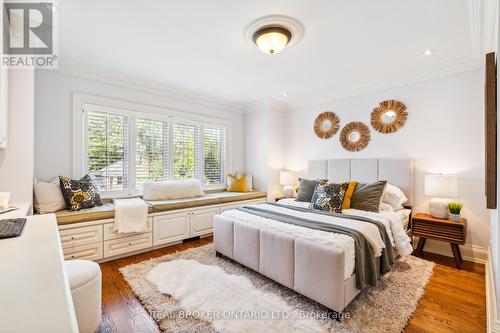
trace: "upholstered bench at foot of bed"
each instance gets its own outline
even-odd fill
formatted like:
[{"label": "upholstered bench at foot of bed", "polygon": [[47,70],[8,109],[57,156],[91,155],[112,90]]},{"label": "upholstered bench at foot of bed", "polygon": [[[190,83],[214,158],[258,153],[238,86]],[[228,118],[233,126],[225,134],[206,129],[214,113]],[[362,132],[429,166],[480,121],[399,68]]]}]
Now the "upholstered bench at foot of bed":
[{"label": "upholstered bench at foot of bed", "polygon": [[344,281],[344,254],[343,250],[304,239],[278,233],[274,231],[259,228],[248,223],[238,222],[221,215],[216,215],[214,223],[214,246],[216,251],[254,270],[295,291],[316,301],[335,311],[341,312],[359,292],[355,285],[355,275]]}]

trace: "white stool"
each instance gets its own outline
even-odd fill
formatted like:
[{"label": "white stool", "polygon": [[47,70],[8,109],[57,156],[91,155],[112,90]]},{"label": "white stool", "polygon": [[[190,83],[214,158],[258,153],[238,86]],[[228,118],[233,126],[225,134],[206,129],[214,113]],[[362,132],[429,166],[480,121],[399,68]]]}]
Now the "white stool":
[{"label": "white stool", "polygon": [[87,260],[69,260],[64,263],[70,286],[79,329],[79,333],[94,333],[98,328],[101,321],[101,270],[97,263]]}]

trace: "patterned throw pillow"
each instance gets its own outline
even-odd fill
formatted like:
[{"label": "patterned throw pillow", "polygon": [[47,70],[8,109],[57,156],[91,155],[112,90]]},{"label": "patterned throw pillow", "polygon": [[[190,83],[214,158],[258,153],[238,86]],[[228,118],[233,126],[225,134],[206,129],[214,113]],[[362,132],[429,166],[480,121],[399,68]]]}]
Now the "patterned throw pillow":
[{"label": "patterned throw pillow", "polygon": [[67,208],[72,211],[76,211],[81,209],[90,208],[96,206],[101,206],[103,203],[96,186],[89,175],[87,174],[79,180],[73,180],[63,176],[60,176],[60,185]]},{"label": "patterned throw pillow", "polygon": [[327,211],[331,213],[341,213],[343,200],[349,185],[349,183],[335,184],[337,183],[330,183],[327,181],[318,181],[312,199],[311,204],[311,208],[314,209]]}]

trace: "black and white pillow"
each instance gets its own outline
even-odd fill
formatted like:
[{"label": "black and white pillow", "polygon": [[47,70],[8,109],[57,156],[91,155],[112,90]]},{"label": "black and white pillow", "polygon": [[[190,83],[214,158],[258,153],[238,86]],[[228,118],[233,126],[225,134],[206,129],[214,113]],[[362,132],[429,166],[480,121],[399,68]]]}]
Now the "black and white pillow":
[{"label": "black and white pillow", "polygon": [[67,208],[72,211],[76,211],[81,209],[104,205],[96,187],[89,174],[87,174],[79,180],[73,180],[63,176],[60,176],[60,186]]},{"label": "black and white pillow", "polygon": [[322,180],[317,182],[311,202],[311,208],[319,210],[327,211],[331,213],[342,213],[342,205],[349,183],[344,183],[340,184],[334,183],[330,183],[327,181]]}]

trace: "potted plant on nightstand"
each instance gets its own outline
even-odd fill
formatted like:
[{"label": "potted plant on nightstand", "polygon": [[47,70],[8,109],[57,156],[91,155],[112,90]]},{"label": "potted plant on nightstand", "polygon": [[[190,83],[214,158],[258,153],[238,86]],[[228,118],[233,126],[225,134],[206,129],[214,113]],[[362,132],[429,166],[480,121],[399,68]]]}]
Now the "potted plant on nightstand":
[{"label": "potted plant on nightstand", "polygon": [[450,202],[448,205],[450,216],[450,220],[455,222],[459,222],[461,217],[460,214],[463,204],[456,202]]}]

